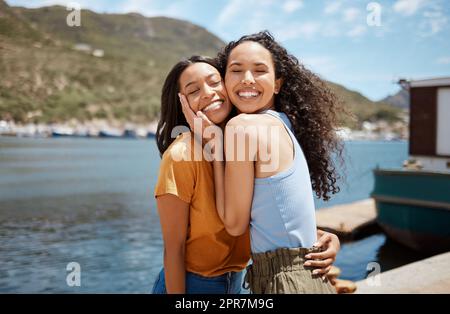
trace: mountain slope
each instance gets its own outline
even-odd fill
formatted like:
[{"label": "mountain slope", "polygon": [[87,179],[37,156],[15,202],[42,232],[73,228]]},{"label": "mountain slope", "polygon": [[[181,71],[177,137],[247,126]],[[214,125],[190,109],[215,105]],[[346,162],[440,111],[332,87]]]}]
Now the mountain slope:
[{"label": "mountain slope", "polygon": [[391,95],[382,100],[382,101],[391,105],[398,108],[404,109],[408,109],[409,107],[409,94],[407,90],[403,89],[400,90],[400,91],[393,95]]},{"label": "mountain slope", "polygon": [[348,118],[344,119],[346,125],[352,128],[357,129],[361,128],[362,122],[367,121],[373,122],[379,120],[385,120],[389,122],[398,121],[399,117],[400,109],[392,106],[384,102],[373,102],[358,92],[350,90],[339,84],[328,82],[330,87],[344,103],[349,110],[356,116],[357,120],[355,121]]},{"label": "mountain slope", "polygon": [[20,15],[15,14],[3,0],[0,0],[0,34],[6,37],[19,39],[26,40],[37,40],[42,39],[41,34],[32,27],[29,22],[20,17]]},{"label": "mountain slope", "polygon": [[[0,118],[12,118],[16,121],[35,120],[46,122],[67,120],[73,118],[81,121],[96,118],[145,122],[155,118],[159,111],[159,97],[163,79],[172,65],[183,57],[195,54],[214,55],[223,44],[219,39],[202,28],[187,22],[166,18],[147,18],[137,14],[118,15],[100,14],[86,10],[82,11],[81,27],[67,27],[66,22],[67,11],[63,7],[57,6],[36,9],[12,8],[1,0],[0,26],[0,47],[2,54],[0,61]],[[94,49],[104,50],[104,57],[98,58],[91,54]],[[87,49],[73,50],[82,47]]]},{"label": "mountain slope", "polygon": [[[32,9],[8,6],[4,1],[0,0],[0,109],[0,119],[13,119],[18,122],[34,121],[45,122],[59,122],[75,119],[79,121],[102,119],[113,121],[149,122],[159,115],[161,85],[170,68],[181,58],[196,54],[214,56],[225,43],[205,29],[188,22],[164,17],[148,18],[138,14],[101,14],[86,10],[81,10],[81,27],[67,27],[66,18],[69,13],[62,5]],[[385,104],[373,102],[361,95],[337,84],[329,83],[331,87],[357,117],[358,121],[345,120],[347,126],[358,129],[363,121],[377,119],[394,119],[399,110]]]},{"label": "mountain slope", "polygon": [[51,34],[59,40],[73,44],[80,43],[86,43],[105,50],[112,55],[135,59],[139,57],[147,59],[169,59],[178,58],[187,54],[206,53],[213,54],[223,45],[222,41],[202,28],[188,22],[163,17],[147,18],[137,13],[125,14],[100,14],[87,10],[81,10],[81,27],[68,27],[66,23],[67,9],[60,6],[54,6],[35,9],[13,8],[14,12],[24,17],[32,23],[37,25],[39,29]]}]

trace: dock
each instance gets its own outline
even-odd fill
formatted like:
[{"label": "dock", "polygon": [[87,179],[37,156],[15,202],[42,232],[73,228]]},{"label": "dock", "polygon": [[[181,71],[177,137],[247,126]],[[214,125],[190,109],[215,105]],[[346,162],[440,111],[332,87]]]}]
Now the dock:
[{"label": "dock", "polygon": [[316,213],[317,226],[319,229],[331,232],[337,235],[341,241],[347,241],[355,239],[358,235],[371,233],[371,231],[377,229],[376,218],[376,208],[374,199],[371,198],[351,203],[329,207],[317,210]]},{"label": "dock", "polygon": [[384,272],[379,275],[379,281],[373,277],[368,280],[364,280],[356,282],[357,288],[355,294],[386,294],[399,293],[404,294],[409,293],[446,294],[450,293],[450,266],[450,252],[446,252],[426,259]]}]

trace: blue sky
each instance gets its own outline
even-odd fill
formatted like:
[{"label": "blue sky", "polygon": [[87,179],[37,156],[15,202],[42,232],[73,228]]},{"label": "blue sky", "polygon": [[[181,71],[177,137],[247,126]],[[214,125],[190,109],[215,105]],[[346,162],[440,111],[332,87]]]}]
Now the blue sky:
[{"label": "blue sky", "polygon": [[[7,0],[7,4],[31,7],[37,7],[55,4],[67,5],[72,2],[78,2],[83,9],[90,9],[98,12],[117,13],[138,12],[146,16],[167,16],[187,20],[204,27],[225,41],[236,39],[242,35],[268,29],[292,53],[310,68],[324,78],[358,91],[373,100],[378,100],[400,89],[394,82],[400,77],[419,79],[437,76],[450,76],[450,0],[383,0],[375,1],[353,0],[167,0],[79,0],[72,1],[58,0]],[[376,18],[377,8],[381,8],[380,19]]]}]

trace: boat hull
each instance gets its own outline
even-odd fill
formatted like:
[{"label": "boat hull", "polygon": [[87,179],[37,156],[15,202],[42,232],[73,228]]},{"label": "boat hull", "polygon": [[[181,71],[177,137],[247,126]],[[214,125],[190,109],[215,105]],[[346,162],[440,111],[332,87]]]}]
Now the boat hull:
[{"label": "boat hull", "polygon": [[372,196],[375,200],[377,209],[377,222],[387,235],[396,241],[415,250],[431,253],[450,251],[450,174],[433,172],[426,172],[418,170],[384,170],[378,169],[374,171],[375,177],[375,186]]}]

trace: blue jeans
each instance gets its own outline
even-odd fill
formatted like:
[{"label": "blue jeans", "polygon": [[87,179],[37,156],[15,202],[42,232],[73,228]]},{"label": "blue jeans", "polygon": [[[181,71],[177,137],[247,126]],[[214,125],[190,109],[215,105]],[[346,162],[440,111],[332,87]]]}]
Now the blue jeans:
[{"label": "blue jeans", "polygon": [[[190,272],[186,272],[186,294],[241,294],[242,276],[242,272],[229,272],[219,276],[213,277],[206,277],[196,274]],[[164,269],[162,269],[156,279],[152,291],[153,294],[167,294],[165,280]]]}]

